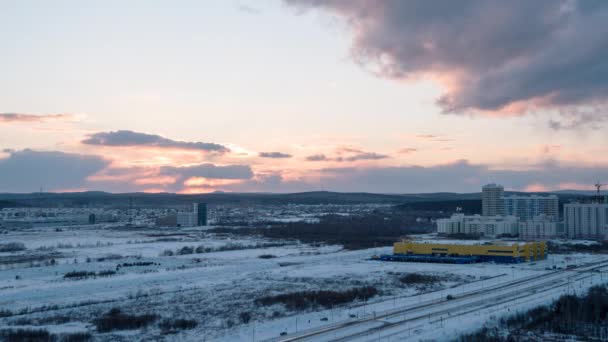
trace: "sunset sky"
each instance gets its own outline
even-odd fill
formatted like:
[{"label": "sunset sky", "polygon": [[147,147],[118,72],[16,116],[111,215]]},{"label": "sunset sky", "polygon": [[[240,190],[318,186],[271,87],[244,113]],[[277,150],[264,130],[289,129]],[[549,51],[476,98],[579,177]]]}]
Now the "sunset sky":
[{"label": "sunset sky", "polygon": [[485,183],[500,182],[506,189],[536,191],[567,189],[590,189],[597,180],[608,181],[608,1],[494,1],[242,0],[22,1],[0,0],[0,192],[70,191],[99,190],[114,192],[148,191],[190,193],[220,191],[294,192],[323,190],[404,193],[447,191],[475,192]]}]

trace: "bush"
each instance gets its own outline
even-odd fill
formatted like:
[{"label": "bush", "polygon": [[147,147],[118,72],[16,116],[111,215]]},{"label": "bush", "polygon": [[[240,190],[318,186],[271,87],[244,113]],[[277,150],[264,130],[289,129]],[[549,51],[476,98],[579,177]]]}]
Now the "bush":
[{"label": "bush", "polygon": [[289,310],[302,310],[310,307],[314,307],[319,305],[328,308],[337,305],[351,302],[355,300],[366,300],[376,295],[378,292],[375,287],[368,286],[366,287],[355,288],[344,291],[312,291],[296,292],[271,296],[262,297],[255,300],[256,304],[267,306],[278,304],[284,304]]},{"label": "bush", "polygon": [[4,244],[0,244],[0,252],[14,252],[26,250],[26,248],[24,244],[19,242],[12,242]]},{"label": "bush", "polygon": [[259,255],[258,258],[265,259],[277,258],[275,257],[277,256],[270,254],[261,254],[263,255]]},{"label": "bush", "polygon": [[176,320],[164,319],[159,325],[163,333],[174,333],[180,330],[191,329],[195,328],[198,324],[195,320],[183,319],[174,319]]},{"label": "bush", "polygon": [[96,273],[95,272],[87,271],[72,271],[65,274],[64,273],[64,278],[67,279],[82,279],[86,278],[99,276],[100,277],[110,276],[116,274],[116,272],[112,270],[103,270],[105,271],[100,271]]},{"label": "bush", "polygon": [[202,245],[200,245],[196,247],[195,252],[198,254],[205,253],[205,247]]},{"label": "bush", "polygon": [[179,255],[183,255],[192,254],[194,253],[194,248],[189,246],[185,246],[183,247],[177,251],[178,256]]},{"label": "bush", "polygon": [[155,263],[153,262],[136,262],[132,263],[126,263],[118,264],[117,267],[127,267],[142,266],[146,266],[155,265]]},{"label": "bush", "polygon": [[540,306],[523,313],[516,314],[503,321],[501,330],[506,330],[508,334],[501,334],[508,337],[502,337],[494,332],[486,330],[481,330],[473,334],[461,337],[459,341],[466,342],[491,341],[504,341],[531,340],[527,337],[536,333],[540,336],[544,336],[548,334],[564,334],[568,340],[605,340],[608,335],[608,296],[608,286],[597,286],[591,288],[587,294],[581,297],[570,295],[563,295],[550,306]]},{"label": "bush", "polygon": [[22,342],[26,341],[31,342],[53,342],[57,340],[55,336],[50,334],[47,330],[16,329],[16,330],[0,331],[0,337],[2,337],[2,340],[8,342]]},{"label": "bush", "polygon": [[83,271],[72,271],[65,274],[64,273],[64,278],[84,278],[91,277],[96,275],[95,272]]},{"label": "bush", "polygon": [[92,335],[90,333],[86,332],[80,332],[76,333],[72,333],[68,334],[62,336],[61,341],[62,342],[86,342],[91,340],[92,339]]},{"label": "bush", "polygon": [[247,324],[251,319],[251,314],[248,312],[241,312],[239,316],[240,319],[242,323]]},{"label": "bush", "polygon": [[400,282],[404,284],[411,285],[424,284],[428,284],[440,281],[441,279],[440,277],[432,275],[428,275],[416,273],[409,273],[399,278]]},{"label": "bush", "polygon": [[167,249],[163,251],[160,255],[161,256],[173,256],[174,254],[172,250]]},{"label": "bush", "polygon": [[115,274],[116,274],[116,272],[112,270],[105,270],[103,271],[99,271],[97,274],[97,276],[103,277],[106,276],[111,276]]},{"label": "bush", "polygon": [[157,320],[158,316],[153,314],[133,315],[123,314],[120,309],[114,308],[93,322],[99,332],[107,332],[115,330],[125,330],[138,329],[146,326]]}]

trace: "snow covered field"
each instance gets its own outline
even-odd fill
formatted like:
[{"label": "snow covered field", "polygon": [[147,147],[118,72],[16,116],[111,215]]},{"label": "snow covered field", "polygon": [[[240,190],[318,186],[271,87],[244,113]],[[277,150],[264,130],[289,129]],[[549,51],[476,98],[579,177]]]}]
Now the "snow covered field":
[{"label": "snow covered field", "polygon": [[[391,253],[390,247],[345,252],[340,246],[307,245],[292,241],[212,234],[201,229],[147,229],[82,226],[84,227],[40,228],[9,232],[0,236],[0,243],[16,242],[25,244],[26,250],[0,253],[0,328],[42,328],[54,333],[88,331],[98,340],[205,340],[242,341],[263,340],[356,319],[417,303],[445,298],[446,294],[458,295],[468,291],[553,272],[553,268],[602,260],[603,256],[582,254],[550,256],[548,260],[529,264],[511,265],[478,264],[468,265],[393,263],[368,260],[373,255]],[[345,290],[370,285],[378,290],[378,295],[365,302],[358,301],[329,308],[318,307],[296,312],[280,304],[261,306],[254,301],[263,296],[310,290]],[[124,312],[132,314],[151,313],[163,318],[196,320],[197,327],[165,335],[155,323],[141,329],[98,333],[93,322],[112,308],[119,308]],[[405,285],[398,279],[408,273],[439,276],[441,281],[428,285]],[[68,277],[64,275],[74,272],[96,272],[95,276]],[[483,324],[483,315],[474,317],[477,326]],[[443,335],[428,335],[441,340]],[[457,325],[450,329],[457,331]]]}]

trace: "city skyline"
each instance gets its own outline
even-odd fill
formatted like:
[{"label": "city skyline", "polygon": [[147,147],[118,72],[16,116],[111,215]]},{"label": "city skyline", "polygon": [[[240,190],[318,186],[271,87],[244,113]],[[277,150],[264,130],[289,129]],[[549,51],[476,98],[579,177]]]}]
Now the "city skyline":
[{"label": "city skyline", "polygon": [[[73,191],[96,190],[115,192],[139,191],[193,193],[219,191],[294,192],[319,190],[406,193],[446,191],[475,192],[489,182],[504,184],[507,190],[540,191],[567,189],[593,190],[593,182],[608,181],[608,142],[605,136],[608,77],[605,21],[608,17],[608,5],[601,2],[543,1],[517,1],[502,7],[500,2],[466,1],[458,4],[418,2],[315,1],[299,0],[259,2],[237,1],[180,2],[150,1],[85,3],[73,1],[0,2],[0,38],[3,42],[0,69],[4,81],[0,86],[0,192]],[[458,18],[481,18],[474,22]]]}]

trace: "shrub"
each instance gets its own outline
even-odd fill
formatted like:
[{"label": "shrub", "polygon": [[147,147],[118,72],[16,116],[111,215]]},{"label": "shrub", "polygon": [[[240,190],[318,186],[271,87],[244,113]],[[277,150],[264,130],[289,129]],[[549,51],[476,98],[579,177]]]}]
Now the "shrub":
[{"label": "shrub", "polygon": [[198,254],[205,253],[205,247],[202,245],[200,245],[196,247],[195,252]]},{"label": "shrub", "polygon": [[194,253],[194,248],[189,246],[185,246],[183,247],[177,251],[178,256],[179,255],[183,255],[192,254]]},{"label": "shrub", "polygon": [[61,342],[86,342],[91,340],[92,339],[92,335],[90,333],[86,332],[78,332],[76,333],[72,333],[63,335],[61,339]]},{"label": "shrub", "polygon": [[265,259],[277,258],[275,257],[277,256],[270,254],[261,254],[263,255],[259,255],[258,258]]},{"label": "shrub", "polygon": [[96,272],[86,271],[72,271],[65,274],[64,273],[64,278],[67,279],[82,279],[92,277],[101,276],[99,277],[110,276],[116,274],[116,272],[112,270],[105,270],[94,273]]},{"label": "shrub", "polygon": [[26,248],[24,244],[19,242],[9,242],[11,243],[0,244],[0,252],[14,252],[26,250]]},{"label": "shrub", "polygon": [[117,308],[110,309],[110,311],[94,321],[95,326],[99,332],[107,332],[115,330],[125,330],[138,329],[147,326],[156,320],[158,316],[153,314],[133,315],[129,315],[121,312],[121,310]]},{"label": "shrub", "polygon": [[0,331],[0,337],[4,337],[1,339],[8,342],[21,342],[25,341],[40,342],[52,342],[56,341],[56,336],[52,335],[46,330],[38,329],[40,330],[24,329],[18,329],[16,330]]},{"label": "shrub", "polygon": [[161,256],[173,256],[174,254],[172,250],[167,249],[163,251],[160,255]]},{"label": "shrub", "polygon": [[432,275],[428,275],[416,273],[409,273],[399,278],[400,282],[404,284],[410,285],[421,284],[428,284],[440,281],[441,279],[440,277]]},{"label": "shrub", "polygon": [[164,319],[159,325],[163,333],[174,333],[180,330],[191,329],[195,328],[198,324],[195,320],[183,319],[174,319],[176,320]]},{"label": "shrub", "polygon": [[72,271],[65,274],[64,273],[64,278],[85,278],[95,276],[95,272],[83,271]]},{"label": "shrub", "polygon": [[251,319],[251,314],[248,312],[241,312],[239,316],[240,319],[242,323],[247,324]]},{"label": "shrub", "polygon": [[103,277],[106,276],[110,276],[116,274],[116,272],[112,270],[106,270],[102,271],[99,271],[97,274],[97,276]]},{"label": "shrub", "polygon": [[97,258],[98,263],[99,262],[116,260],[124,258],[122,257],[124,256],[117,254],[110,254],[108,255],[103,257]]},{"label": "shrub", "polygon": [[146,266],[155,265],[155,263],[153,262],[136,262],[132,263],[126,263],[118,264],[117,267],[127,267],[142,266]]},{"label": "shrub", "polygon": [[301,310],[319,305],[328,308],[332,306],[351,302],[355,300],[366,300],[376,295],[378,292],[375,287],[368,286],[366,287],[355,288],[344,291],[312,291],[296,292],[271,296],[262,297],[255,300],[256,304],[267,306],[278,304],[284,304],[289,310]]}]

